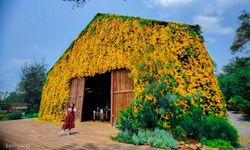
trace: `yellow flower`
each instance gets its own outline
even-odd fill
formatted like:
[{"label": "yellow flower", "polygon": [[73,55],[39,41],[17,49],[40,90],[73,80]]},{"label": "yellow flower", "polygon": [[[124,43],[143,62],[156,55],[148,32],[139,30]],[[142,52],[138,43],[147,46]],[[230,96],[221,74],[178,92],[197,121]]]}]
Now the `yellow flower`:
[{"label": "yellow flower", "polygon": [[[142,26],[137,18],[128,19],[124,21],[120,16],[105,15],[102,19],[94,20],[84,32],[77,38],[69,49],[54,65],[48,74],[45,86],[43,88],[42,97],[39,114],[39,120],[60,122],[65,116],[61,107],[53,108],[56,104],[60,106],[65,105],[69,99],[70,80],[77,77],[82,78],[99,74],[112,70],[123,68],[129,69],[133,78],[134,86],[134,91],[133,96],[136,98],[142,98],[142,93],[149,83],[137,77],[147,77],[149,72],[155,79],[159,79],[164,74],[170,74],[174,76],[176,84],[180,85],[172,90],[173,93],[178,93],[183,96],[194,94],[198,92],[202,92],[202,96],[207,99],[205,104],[203,99],[199,99],[202,108],[206,111],[212,111],[224,115],[225,102],[222,99],[222,94],[219,88],[218,83],[213,73],[213,66],[211,57],[208,54],[203,43],[198,35],[192,36],[189,33],[189,26],[176,23],[169,23],[165,25],[155,23],[154,25],[146,25]],[[150,100],[154,104],[158,101],[151,95],[146,95],[146,99]],[[143,64],[149,68],[144,71],[139,70],[139,64]],[[187,107],[188,105],[183,100],[176,104]],[[212,97],[210,91],[215,91],[216,95]],[[169,78],[163,82],[169,83]],[[190,52],[186,51],[189,47]],[[184,58],[188,58],[186,61]]]}]

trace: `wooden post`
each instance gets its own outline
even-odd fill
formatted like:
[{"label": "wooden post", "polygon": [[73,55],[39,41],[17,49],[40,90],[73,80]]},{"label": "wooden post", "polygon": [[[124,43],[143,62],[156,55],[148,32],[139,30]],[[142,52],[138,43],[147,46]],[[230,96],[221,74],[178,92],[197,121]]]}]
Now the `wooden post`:
[{"label": "wooden post", "polygon": [[113,127],[114,123],[114,100],[113,102],[114,98],[113,100],[114,88],[113,86],[115,85],[113,85],[114,79],[113,71],[111,71],[111,95],[110,93],[111,101],[111,110],[110,114],[111,112],[110,117],[110,122]]}]

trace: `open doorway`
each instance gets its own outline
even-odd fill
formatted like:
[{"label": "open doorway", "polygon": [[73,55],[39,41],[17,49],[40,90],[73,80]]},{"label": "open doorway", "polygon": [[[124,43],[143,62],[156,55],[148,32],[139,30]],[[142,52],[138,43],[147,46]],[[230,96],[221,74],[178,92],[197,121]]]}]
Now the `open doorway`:
[{"label": "open doorway", "polygon": [[[93,77],[86,77],[85,80],[84,96],[82,114],[82,121],[87,121],[94,120],[94,115],[93,111],[95,111],[96,115],[95,116],[95,120],[100,120],[108,122],[110,121],[110,103],[111,99],[110,95],[111,85],[111,74],[112,73],[108,72],[104,74],[98,74]],[[103,111],[104,116],[103,120],[101,117],[99,112]],[[108,106],[108,110],[107,112],[107,108]]]}]

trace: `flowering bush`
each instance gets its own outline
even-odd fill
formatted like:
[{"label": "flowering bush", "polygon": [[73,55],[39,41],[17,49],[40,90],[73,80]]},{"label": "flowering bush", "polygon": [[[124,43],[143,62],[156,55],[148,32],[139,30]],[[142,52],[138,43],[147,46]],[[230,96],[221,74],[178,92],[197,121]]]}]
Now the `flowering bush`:
[{"label": "flowering bush", "polygon": [[[134,85],[134,98],[145,99],[154,104],[157,103],[157,99],[153,93],[143,94],[145,88],[153,82],[158,81],[167,85],[174,84],[169,87],[173,93],[178,93],[182,96],[191,95],[200,92],[202,96],[198,100],[205,113],[214,112],[220,115],[225,115],[225,104],[222,99],[222,94],[220,90],[216,79],[213,73],[213,66],[212,61],[205,48],[198,26],[192,26],[184,24],[174,23],[144,19],[133,17],[128,17],[113,15],[98,14],[71,45],[54,65],[49,72],[47,76],[46,83],[43,89],[42,98],[39,113],[39,120],[52,121],[57,122],[64,119],[64,109],[69,99],[69,85],[72,78],[82,78],[99,74],[104,73],[108,71],[122,68],[126,68],[130,70]],[[185,101],[178,101],[177,106],[184,107],[189,106]],[[170,112],[165,113],[163,109],[153,111],[160,111],[163,117],[168,117]],[[167,76],[163,80],[162,76],[167,74]]]}]

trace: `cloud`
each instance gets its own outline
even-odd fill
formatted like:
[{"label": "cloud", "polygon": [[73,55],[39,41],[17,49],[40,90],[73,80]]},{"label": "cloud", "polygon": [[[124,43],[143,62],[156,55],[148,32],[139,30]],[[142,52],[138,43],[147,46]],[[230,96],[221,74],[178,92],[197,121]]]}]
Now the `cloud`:
[{"label": "cloud", "polygon": [[234,29],[230,27],[223,27],[220,22],[221,21],[218,17],[208,16],[198,15],[194,17],[193,22],[195,24],[197,24],[201,25],[202,28],[205,33],[220,34],[232,34],[234,31]]},{"label": "cloud", "polygon": [[234,6],[241,4],[246,4],[247,6],[247,2],[249,5],[250,3],[248,0],[211,0],[210,3],[207,4],[204,9],[204,13],[206,14],[210,14],[221,15],[225,13],[226,11],[232,7],[236,7]]},{"label": "cloud", "polygon": [[192,2],[195,0],[144,0],[143,2],[149,7],[153,7],[151,6],[156,5],[165,7],[180,5],[184,5]]},{"label": "cloud", "polygon": [[15,58],[15,57],[11,59],[11,64],[15,66],[16,67],[21,67],[27,63],[27,64],[31,64],[31,60],[29,59]]}]

